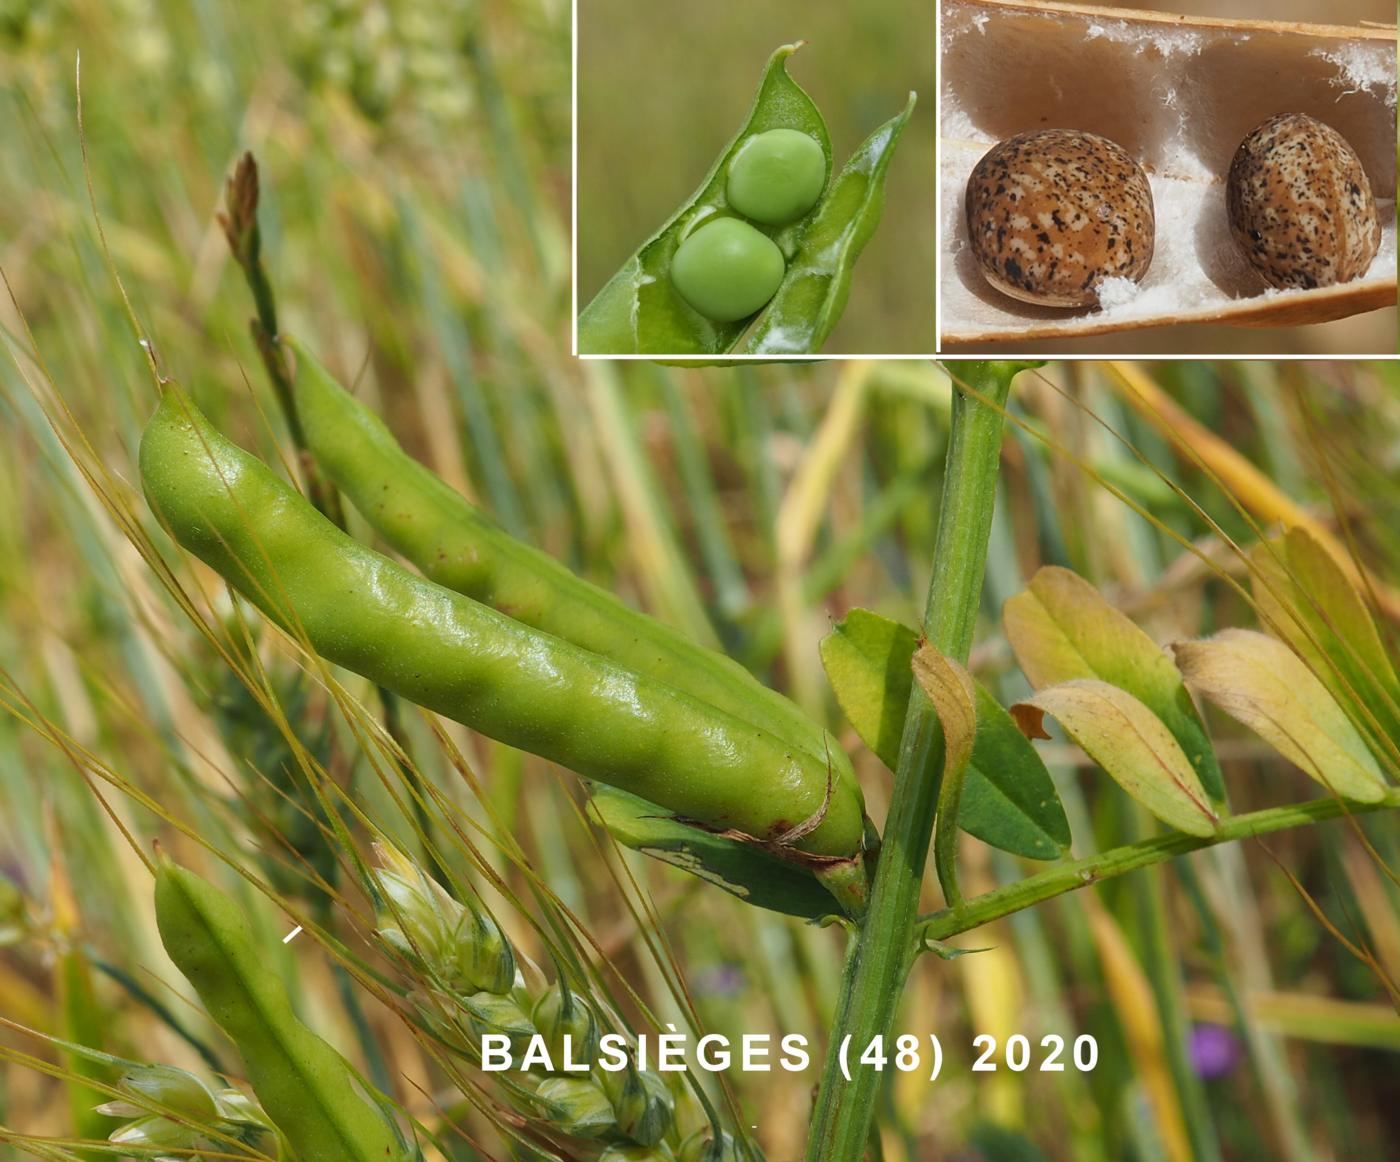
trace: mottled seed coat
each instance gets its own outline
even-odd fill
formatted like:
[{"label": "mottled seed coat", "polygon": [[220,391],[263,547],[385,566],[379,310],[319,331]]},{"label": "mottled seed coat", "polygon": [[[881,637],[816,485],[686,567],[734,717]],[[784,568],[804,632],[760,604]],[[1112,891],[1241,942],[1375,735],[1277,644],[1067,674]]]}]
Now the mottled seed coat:
[{"label": "mottled seed coat", "polygon": [[1227,180],[1227,207],[1232,234],[1253,267],[1273,287],[1309,289],[1351,281],[1365,273],[1380,246],[1381,230],[1372,188],[1357,154],[1343,136],[1327,124],[1302,114],[1288,113],[1270,118],[1251,132],[1236,149]]},{"label": "mottled seed coat", "polygon": [[1039,305],[1077,307],[1096,305],[1103,280],[1116,277],[1140,281],[1152,261],[1155,227],[1153,201],[1147,177],[1136,161],[1115,143],[1095,134],[1069,129],[1051,129],[1017,135],[992,147],[974,167],[966,189],[965,212],[971,246],[981,271],[991,285],[1011,297]]}]

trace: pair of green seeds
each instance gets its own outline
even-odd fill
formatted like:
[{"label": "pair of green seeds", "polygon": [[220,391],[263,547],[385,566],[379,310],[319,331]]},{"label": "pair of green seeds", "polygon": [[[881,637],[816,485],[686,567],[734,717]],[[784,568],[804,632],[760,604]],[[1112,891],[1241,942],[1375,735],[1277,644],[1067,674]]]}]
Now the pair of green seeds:
[{"label": "pair of green seeds", "polygon": [[139,468],[149,503],[179,541],[270,617],[321,656],[434,711],[647,801],[698,827],[760,845],[814,872],[849,913],[861,911],[865,890],[863,800],[846,755],[819,726],[732,661],[701,647],[574,576],[550,558],[514,541],[398,447],[385,426],[338,385],[304,349],[292,344],[298,360],[293,392],[309,446],[327,474],[389,542],[430,576],[421,578],[345,534],[264,465],[217,433],[178,386],[169,388],[142,439]]},{"label": "pair of green seeds", "polygon": [[[684,238],[672,261],[671,277],[680,295],[701,314],[710,319],[730,323],[753,315],[774,296],[786,272],[787,262],[779,246],[767,235],[736,216],[707,219]],[[731,161],[726,184],[726,200],[736,213],[770,227],[786,226],[802,217],[817,202],[827,181],[827,158],[820,144],[812,136],[794,129],[777,128],[746,138]]]}]

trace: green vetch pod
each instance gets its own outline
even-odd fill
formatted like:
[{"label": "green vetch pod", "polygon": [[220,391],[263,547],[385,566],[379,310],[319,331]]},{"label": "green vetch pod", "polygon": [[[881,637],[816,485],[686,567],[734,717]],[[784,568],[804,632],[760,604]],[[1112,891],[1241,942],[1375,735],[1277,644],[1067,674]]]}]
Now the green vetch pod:
[{"label": "green vetch pod", "polygon": [[671,627],[632,608],[614,594],[575,575],[554,558],[513,538],[428,468],[408,455],[379,417],[343,388],[299,340],[284,340],[297,358],[292,391],[306,441],[320,468],[383,539],[431,579],[522,622],[661,681],[780,738],[832,767],[836,779],[854,778],[849,759],[835,739],[788,698],[765,686],[734,659],[700,645]]},{"label": "green vetch pod", "polygon": [[[578,315],[578,347],[582,353],[609,354],[642,353],[703,355],[730,352],[741,339],[753,314],[728,319],[706,316],[686,302],[670,275],[673,257],[687,236],[716,215],[732,212],[727,195],[731,162],[749,140],[776,129],[792,130],[810,137],[822,151],[822,186],[832,167],[830,138],[823,118],[807,93],[787,73],[787,61],[801,45],[780,46],[768,60],[744,124],[723,150],[697,190],[651,238],[647,239]],[[782,226],[764,228],[782,254],[794,253],[803,221],[812,213],[808,213]]]},{"label": "green vetch pod", "polygon": [[678,293],[701,315],[718,322],[732,322],[752,316],[772,298],[783,279],[786,267],[782,252],[772,240],[752,226],[736,218],[724,217],[703,223],[683,240],[671,260],[670,275]]},{"label": "green vetch pod", "polygon": [[197,992],[209,1014],[239,1048],[250,1083],[265,1113],[294,1149],[300,1162],[406,1162],[417,1157],[364,1081],[334,1048],[301,1022],[295,1013],[283,982],[267,965],[265,952],[256,945],[246,916],[229,895],[190,871],[163,859],[155,877],[155,908],[160,937],[168,955]]},{"label": "green vetch pod", "polygon": [[825,187],[828,170],[828,159],[819,142],[809,134],[790,128],[778,128],[749,136],[740,145],[730,162],[725,195],[731,207],[745,217],[770,226],[786,225],[805,215],[816,203]]},{"label": "green vetch pod", "polygon": [[[770,58],[745,125],[724,150],[699,189],[625,264],[578,315],[578,351],[585,354],[651,354],[673,358],[719,356],[742,349],[746,353],[810,353],[820,349],[846,305],[854,264],[880,219],[886,170],[915,101],[912,93],[904,111],[866,140],[831,186],[832,152],[824,120],[808,96],[786,73],[786,61],[799,46],[788,44]],[[778,285],[764,295],[776,267],[773,254],[757,242],[756,235],[768,236],[787,265]]]},{"label": "green vetch pod", "polygon": [[324,658],[497,740],[539,754],[587,777],[631,792],[703,828],[743,835],[813,866],[849,911],[859,910],[863,896],[864,803],[857,783],[815,757],[666,683],[630,670],[416,575],[343,533],[262,463],[217,433],[180,388],[170,385],[141,440],[140,471],[148,502],[179,542],[281,626]]}]

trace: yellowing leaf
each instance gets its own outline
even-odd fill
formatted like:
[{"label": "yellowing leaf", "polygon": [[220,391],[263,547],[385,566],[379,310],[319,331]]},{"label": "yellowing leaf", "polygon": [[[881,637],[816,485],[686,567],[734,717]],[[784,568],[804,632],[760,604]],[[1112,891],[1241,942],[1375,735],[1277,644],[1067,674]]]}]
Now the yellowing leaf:
[{"label": "yellowing leaf", "polygon": [[912,670],[915,678],[935,708],[943,728],[945,752],[945,780],[949,772],[963,772],[970,759],[975,739],[976,717],[974,686],[972,678],[964,668],[925,641],[918,648],[912,657]]},{"label": "yellowing leaf", "polygon": [[1191,688],[1261,736],[1280,753],[1334,793],[1362,802],[1376,802],[1385,795],[1386,785],[1377,762],[1361,736],[1321,681],[1288,646],[1266,634],[1231,628],[1206,640],[1177,643],[1174,648],[1178,664]]},{"label": "yellowing leaf", "polygon": [[1400,731],[1400,685],[1392,662],[1363,599],[1329,551],[1306,530],[1294,527],[1281,537],[1256,545],[1250,555],[1252,590],[1264,629],[1292,646],[1343,705],[1361,703],[1375,719],[1379,728],[1392,736]]},{"label": "yellowing leaf", "polygon": [[1161,719],[1183,750],[1212,802],[1224,804],[1224,783],[1211,743],[1172,660],[1145,632],[1107,601],[1093,586],[1070,570],[1049,565],[1038,570],[1025,591],[1007,600],[1002,614],[1007,637],[1020,666],[1035,689],[1080,679],[1098,679],[1128,692]]},{"label": "yellowing leaf", "polygon": [[977,725],[973,680],[964,667],[938,650],[931,642],[923,641],[912,658],[912,671],[915,679],[928,697],[938,715],[944,738],[944,758],[942,780],[939,792],[934,841],[934,863],[945,898],[950,907],[956,907],[961,899],[956,872],[957,823],[964,781],[973,750]]},{"label": "yellowing leaf", "polygon": [[1132,694],[1098,679],[1076,679],[1047,687],[1011,708],[1011,713],[1028,737],[1044,737],[1042,718],[1045,713],[1057,719],[1067,734],[1132,797],[1159,819],[1184,832],[1204,836],[1214,833],[1217,820],[1194,768],[1163,721]]},{"label": "yellowing leaf", "polygon": [[1023,592],[1006,601],[1003,623],[1022,670],[1036,689],[1080,678],[1099,678],[1125,688],[1131,683],[1155,690],[1167,691],[1180,681],[1171,661],[1149,636],[1113,606],[1088,582],[1068,569],[1048,565],[1039,569]]}]

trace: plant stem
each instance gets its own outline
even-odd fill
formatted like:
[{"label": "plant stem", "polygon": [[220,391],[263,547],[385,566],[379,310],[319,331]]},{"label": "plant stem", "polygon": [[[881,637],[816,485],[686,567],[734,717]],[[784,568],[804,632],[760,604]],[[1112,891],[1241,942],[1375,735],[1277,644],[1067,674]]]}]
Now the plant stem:
[{"label": "plant stem", "polygon": [[1361,803],[1329,798],[1262,810],[1225,819],[1213,835],[1202,837],[1175,832],[1057,866],[974,898],[959,908],[944,909],[919,919],[927,939],[940,940],[965,932],[1059,895],[1129,872],[1212,846],[1339,817],[1400,808],[1400,791],[1392,790],[1375,803]]},{"label": "plant stem", "polygon": [[[943,737],[936,713],[916,682],[906,715],[889,813],[878,861],[870,907],[848,950],[841,995],[824,1068],[807,1155],[808,1162],[851,1162],[865,1155],[883,1072],[855,1063],[869,1044],[890,1034],[911,957],[912,938],[941,780]],[[925,638],[946,655],[965,664],[970,649],[980,598],[1000,460],[1004,408],[1014,374],[1031,364],[1016,362],[976,362],[958,364],[956,380],[970,386],[955,386],[950,436],[934,561],[922,627]],[[849,1042],[850,1082],[841,1073],[842,1045]]]},{"label": "plant stem", "polygon": [[345,526],[338,494],[328,486],[310,454],[294,400],[291,374],[280,342],[275,296],[261,257],[261,233],[257,214],[260,192],[257,164],[251,151],[243,153],[226,185],[226,208],[218,217],[233,257],[244,274],[257,313],[250,321],[250,332],[265,367],[282,412],[305,479],[308,499],[338,526]]}]

